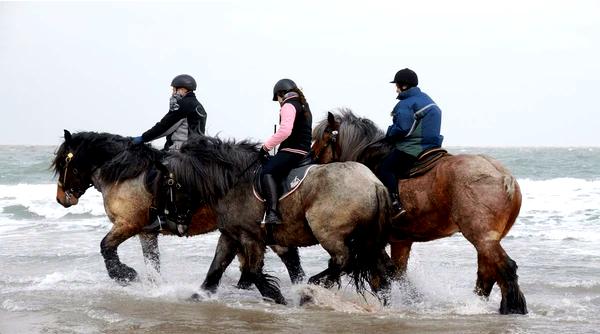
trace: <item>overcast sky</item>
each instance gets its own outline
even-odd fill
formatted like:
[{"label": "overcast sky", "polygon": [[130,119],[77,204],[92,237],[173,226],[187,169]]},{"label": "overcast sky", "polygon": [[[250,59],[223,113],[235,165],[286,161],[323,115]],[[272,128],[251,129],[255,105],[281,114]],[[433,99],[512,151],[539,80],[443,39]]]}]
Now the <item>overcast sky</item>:
[{"label": "overcast sky", "polygon": [[347,106],[361,116],[370,118],[383,128],[391,122],[390,112],[397,101],[393,84],[388,84],[397,70],[408,67],[418,72],[421,87],[443,110],[442,132],[445,146],[600,146],[600,112],[597,99],[600,82],[600,1],[397,1],[251,1],[216,1],[193,3],[0,3],[0,144],[60,144],[64,127],[72,131],[92,130],[137,137],[167,113],[171,79],[177,74],[190,73],[198,82],[197,96],[208,112],[207,133],[224,137],[266,139],[278,120],[278,104],[271,101],[273,84],[280,78],[289,77],[302,87],[312,108],[314,121],[323,119],[328,109]]}]

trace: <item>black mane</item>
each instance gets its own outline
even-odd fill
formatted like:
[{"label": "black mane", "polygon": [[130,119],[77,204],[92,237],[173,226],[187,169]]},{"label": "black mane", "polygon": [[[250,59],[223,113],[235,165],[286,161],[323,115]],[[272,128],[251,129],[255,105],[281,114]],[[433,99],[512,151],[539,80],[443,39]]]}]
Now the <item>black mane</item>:
[{"label": "black mane", "polygon": [[241,182],[251,180],[253,172],[258,165],[258,159],[259,143],[247,141],[237,142],[233,140],[224,141],[218,138],[208,137],[200,137],[189,141],[183,145],[180,152],[168,156],[166,162],[170,171],[174,174],[176,179],[188,194],[199,197],[202,201],[213,204],[221,198],[233,187]]}]

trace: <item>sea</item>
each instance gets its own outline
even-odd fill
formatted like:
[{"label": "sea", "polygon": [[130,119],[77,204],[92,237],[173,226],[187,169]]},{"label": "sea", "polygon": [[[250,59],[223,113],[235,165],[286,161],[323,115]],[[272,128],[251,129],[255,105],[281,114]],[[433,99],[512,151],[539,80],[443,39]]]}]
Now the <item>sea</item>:
[{"label": "sea", "polygon": [[[487,154],[502,162],[517,178],[523,194],[523,204],[517,221],[501,244],[518,265],[519,283],[528,303],[528,315],[499,315],[500,293],[496,286],[488,301],[473,295],[477,269],[475,248],[459,233],[451,237],[413,245],[408,270],[408,282],[393,285],[390,304],[384,307],[370,295],[358,296],[346,279],[340,287],[329,290],[305,284],[292,285],[280,260],[268,250],[264,270],[279,278],[282,291],[289,304],[284,306],[263,300],[256,289],[242,290],[235,288],[239,275],[237,260],[227,269],[217,293],[209,295],[199,289],[213,256],[219,232],[188,238],[165,236],[159,238],[162,267],[160,275],[145,266],[138,238],[127,240],[119,248],[120,259],[138,271],[141,279],[125,287],[108,278],[100,251],[100,241],[112,226],[104,212],[101,194],[90,188],[77,205],[67,209],[56,203],[56,179],[49,168],[56,146],[0,146],[0,333],[393,333],[600,333],[600,147],[546,148],[535,147],[507,148],[451,147],[450,153]],[[310,277],[327,267],[328,255],[319,245],[300,249],[303,268]],[[300,296],[308,294],[313,297],[313,303],[301,305]],[[193,293],[200,293],[200,301],[188,300]]]}]

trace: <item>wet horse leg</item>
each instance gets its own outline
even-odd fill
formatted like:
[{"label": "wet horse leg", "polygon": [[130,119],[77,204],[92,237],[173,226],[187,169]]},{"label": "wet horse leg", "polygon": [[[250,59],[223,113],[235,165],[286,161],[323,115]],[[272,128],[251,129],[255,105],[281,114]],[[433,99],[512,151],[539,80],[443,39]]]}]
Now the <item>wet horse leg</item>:
[{"label": "wet horse leg", "polygon": [[288,271],[292,284],[297,284],[302,282],[305,276],[305,273],[301,265],[298,251],[298,247],[289,247],[277,246],[275,245],[270,247],[280,258],[286,267]]},{"label": "wet horse leg", "polygon": [[120,283],[125,284],[137,278],[137,272],[132,268],[122,263],[119,258],[117,251],[118,246],[123,242],[132,236],[128,229],[121,229],[115,225],[103,239],[100,245],[101,249],[101,253],[104,259],[106,268],[110,277]]},{"label": "wet horse leg", "polygon": [[158,234],[154,233],[140,233],[138,236],[140,241],[144,258],[146,265],[150,265],[157,273],[160,273],[160,254],[158,246]]},{"label": "wet horse leg", "polygon": [[279,304],[286,304],[286,301],[279,288],[278,279],[263,272],[264,254],[265,251],[264,240],[260,240],[248,236],[242,235],[241,238],[241,249],[244,255],[244,261],[242,271],[255,285],[263,297],[270,299]]},{"label": "wet horse leg", "polygon": [[325,270],[309,278],[308,283],[311,284],[320,285],[326,288],[331,288],[337,283],[338,286],[340,286],[340,277],[342,273],[341,268],[332,257],[329,261],[328,266]]},{"label": "wet horse leg", "polygon": [[391,258],[396,267],[396,271],[393,277],[398,280],[403,279],[405,276],[407,269],[410,252],[413,241],[409,240],[394,240],[390,242],[391,254]]},{"label": "wet horse leg", "polygon": [[502,298],[501,305],[499,310],[501,314],[527,314],[526,300],[520,289],[518,282],[517,265],[506,253],[497,240],[487,240],[474,243],[478,253],[478,277],[476,287],[476,292],[483,296],[489,296],[495,280],[501,289]]},{"label": "wet horse leg", "polygon": [[[216,291],[223,274],[226,269],[233,260],[237,252],[239,247],[237,242],[226,234],[221,233],[217,245],[214,257],[206,277],[202,285],[202,289],[209,291],[214,293]],[[240,280],[245,277],[243,274]]]}]

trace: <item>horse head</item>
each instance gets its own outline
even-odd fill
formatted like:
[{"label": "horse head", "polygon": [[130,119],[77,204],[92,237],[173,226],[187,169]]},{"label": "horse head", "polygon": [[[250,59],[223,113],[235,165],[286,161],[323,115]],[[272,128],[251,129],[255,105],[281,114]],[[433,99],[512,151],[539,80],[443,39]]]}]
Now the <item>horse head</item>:
[{"label": "horse head", "polygon": [[74,140],[72,135],[68,130],[64,130],[64,141],[59,148],[52,164],[54,168],[55,173],[58,177],[57,188],[57,202],[66,208],[77,204],[79,199],[92,184],[92,176],[93,172],[92,167],[85,157],[85,153],[79,151],[80,141]]},{"label": "horse head", "polygon": [[159,172],[158,181],[157,200],[163,203],[166,223],[171,226],[172,230],[177,229],[182,236],[185,233],[191,222],[193,214],[200,206],[200,202],[192,200],[191,190],[181,184],[178,180],[177,175],[172,171],[166,165],[159,161],[155,161],[155,165]]},{"label": "horse head", "polygon": [[326,122],[322,121],[315,129],[313,133],[313,139],[314,141],[311,149],[314,154],[314,159],[316,163],[323,164],[339,161],[340,152],[340,148],[338,140],[339,139],[340,121],[336,121],[335,116],[330,112],[328,112],[328,116]]}]

